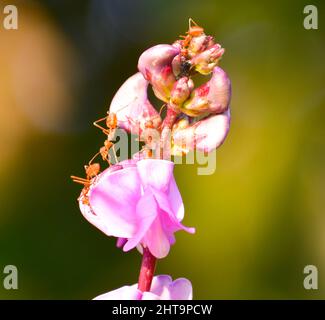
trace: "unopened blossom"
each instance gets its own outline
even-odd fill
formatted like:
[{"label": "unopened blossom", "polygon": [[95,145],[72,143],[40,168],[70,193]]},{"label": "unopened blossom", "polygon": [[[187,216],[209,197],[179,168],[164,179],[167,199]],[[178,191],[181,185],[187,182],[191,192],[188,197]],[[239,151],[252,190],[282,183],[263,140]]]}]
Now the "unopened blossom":
[{"label": "unopened blossom", "polygon": [[195,229],[182,226],[181,221],[184,216],[184,208],[181,196],[173,175],[174,164],[168,160],[150,159],[145,159],[138,161],[130,160],[124,164],[123,162],[119,164],[119,168],[113,170],[109,168],[99,174],[89,189],[87,196],[89,200],[88,204],[83,203],[81,196],[79,203],[81,211],[86,219],[107,235],[127,239],[127,241],[120,239],[119,244],[123,243],[123,250],[127,251],[139,245],[147,248],[157,258],[164,258],[168,253],[171,245],[175,243],[175,232],[182,229],[190,233],[194,233]]},{"label": "unopened blossom", "polygon": [[179,54],[179,49],[171,45],[164,44],[160,44],[152,47],[143,52],[140,57],[138,63],[138,68],[146,80],[148,80],[152,86],[154,92],[157,97],[164,102],[168,102],[170,97],[171,91],[176,80],[175,76],[173,72],[171,63],[174,57]]},{"label": "unopened blossom", "polygon": [[194,84],[192,80],[187,77],[182,77],[174,83],[171,93],[170,101],[169,102],[169,106],[175,109],[176,110],[188,99],[194,87]]},{"label": "unopened blossom", "polygon": [[193,57],[190,61],[191,65],[193,65],[195,70],[200,73],[204,75],[206,75],[212,72],[213,68],[217,65],[219,60],[222,56],[224,52],[224,50],[219,44],[215,44],[210,48],[194,56]]},{"label": "unopened blossom", "polygon": [[148,99],[147,90],[149,82],[144,78],[142,74],[138,72],[126,80],[116,93],[110,105],[110,112],[116,114],[119,127],[129,132],[136,134],[141,134],[148,121],[152,122],[154,127],[158,127],[160,125],[161,121],[159,114],[152,105]]},{"label": "unopened blossom", "polygon": [[182,105],[181,110],[186,114],[193,117],[198,116],[209,113],[221,113],[228,109],[230,101],[231,95],[231,83],[229,78],[224,70],[219,67],[215,67],[213,70],[213,74],[210,80],[206,83],[195,89],[194,90],[188,100]]},{"label": "unopened blossom", "polygon": [[182,120],[182,125],[179,129],[177,122],[175,125],[175,130],[172,131],[173,143],[173,154],[177,155],[186,153],[195,149],[205,152],[209,152],[219,147],[224,141],[228,133],[230,125],[230,111],[228,108],[226,111],[220,114],[213,114],[201,120],[195,121],[191,123],[186,123],[186,121]]},{"label": "unopened blossom", "polygon": [[214,37],[208,36],[203,33],[202,35],[195,37],[192,38],[189,44],[188,51],[188,55],[191,59],[192,58],[199,53],[200,53],[210,48],[215,44],[213,38]]},{"label": "unopened blossom", "polygon": [[173,281],[171,277],[167,275],[159,275],[154,277],[151,286],[150,291],[141,292],[141,291],[137,289],[138,283],[130,286],[124,286],[118,289],[105,293],[94,298],[94,300],[192,300],[192,286],[190,281],[184,278],[179,278]]}]

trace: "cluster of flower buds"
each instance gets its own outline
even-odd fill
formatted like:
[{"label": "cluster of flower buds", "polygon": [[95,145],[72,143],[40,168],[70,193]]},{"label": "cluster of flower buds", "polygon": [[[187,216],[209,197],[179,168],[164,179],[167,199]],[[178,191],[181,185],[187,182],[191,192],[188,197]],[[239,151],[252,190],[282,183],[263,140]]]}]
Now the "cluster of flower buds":
[{"label": "cluster of flower buds", "polygon": [[[93,123],[108,137],[98,154],[110,164],[109,168],[100,173],[99,166],[90,162],[86,169],[87,179],[74,177],[74,181],[85,184],[79,199],[79,205],[82,213],[87,220],[107,235],[117,237],[117,246],[126,251],[136,248],[144,255],[138,285],[124,287],[99,297],[101,299],[127,298],[142,299],[177,298],[188,299],[192,297],[192,288],[188,280],[180,279],[173,282],[169,276],[158,276],[152,282],[155,260],[167,257],[171,245],[175,243],[175,231],[184,230],[194,234],[194,228],[185,227],[181,222],[184,216],[184,208],[182,199],[173,175],[174,164],[160,150],[165,147],[168,134],[171,138],[171,146],[167,153],[174,155],[181,155],[195,149],[208,152],[220,146],[228,133],[230,121],[230,113],[229,106],[231,94],[231,83],[226,73],[217,65],[225,50],[210,36],[204,34],[204,30],[190,19],[189,28],[186,36],[170,45],[160,44],[148,49],[141,54],[138,63],[138,72],[125,81],[112,100],[108,116]],[[133,158],[111,165],[108,150],[115,147],[112,141],[116,128],[121,128],[132,134],[136,134],[145,145],[143,150],[150,151],[137,153]],[[164,120],[149,100],[147,91],[150,84],[154,93],[167,109]],[[196,87],[193,77],[197,74],[212,76],[203,84]],[[100,126],[98,122],[106,120],[107,128]]]},{"label": "cluster of flower buds", "polygon": [[[231,95],[231,83],[225,71],[217,65],[224,52],[220,44],[214,42],[213,38],[205,34],[202,28],[190,21],[189,30],[183,40],[178,40],[171,45],[165,44],[160,44],[150,48],[141,54],[138,63],[138,68],[140,72],[128,79],[117,92],[110,106],[111,112],[115,112],[121,126],[131,132],[143,135],[148,127],[155,129],[162,133],[161,141],[165,139],[164,130],[170,129],[173,147],[170,153],[177,155],[195,149],[208,152],[217,148],[222,144],[228,133],[230,122],[230,112],[229,107]],[[154,93],[167,107],[167,115],[163,122],[157,111],[148,100],[147,89],[150,83]],[[196,87],[193,78],[198,73],[206,76],[212,74],[206,83]],[[186,145],[185,151],[182,146]]]}]

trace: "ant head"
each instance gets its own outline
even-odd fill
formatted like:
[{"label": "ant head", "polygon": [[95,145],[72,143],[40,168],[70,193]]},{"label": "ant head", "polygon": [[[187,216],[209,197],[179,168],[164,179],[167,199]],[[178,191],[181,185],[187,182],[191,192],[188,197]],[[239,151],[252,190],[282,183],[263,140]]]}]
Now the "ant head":
[{"label": "ant head", "polygon": [[100,171],[100,164],[98,163],[92,163],[94,164],[90,164],[87,166],[86,164],[85,169],[87,176],[92,177],[96,176]]},{"label": "ant head", "polygon": [[106,122],[107,127],[110,128],[115,129],[117,126],[117,117],[115,113],[108,113],[107,119]]},{"label": "ant head", "polygon": [[188,34],[194,37],[202,35],[204,33],[204,29],[203,28],[198,26],[193,26],[195,27],[191,27],[188,32]]}]

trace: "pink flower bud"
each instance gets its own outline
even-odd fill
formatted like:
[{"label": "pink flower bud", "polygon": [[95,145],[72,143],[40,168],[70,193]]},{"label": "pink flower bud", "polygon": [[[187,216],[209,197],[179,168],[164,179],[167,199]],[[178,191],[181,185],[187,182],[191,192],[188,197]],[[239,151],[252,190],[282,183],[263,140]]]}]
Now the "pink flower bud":
[{"label": "pink flower bud", "polygon": [[211,79],[206,83],[195,89],[192,93],[189,99],[183,104],[181,111],[190,116],[198,116],[207,113],[222,113],[228,108],[231,96],[231,83],[225,71],[224,71],[219,67],[215,67]]},{"label": "pink flower bud", "polygon": [[175,109],[179,107],[187,100],[190,95],[190,94],[194,87],[194,84],[192,80],[187,77],[183,77],[176,81],[171,92],[171,96],[170,100],[169,105]]},{"label": "pink flower bud", "polygon": [[125,81],[123,85],[119,88],[112,101],[110,107],[110,112],[116,114],[119,127],[131,133],[138,134],[145,128],[147,121],[152,121],[154,128],[158,127],[161,122],[161,119],[158,113],[148,100],[147,93],[147,89],[149,82],[145,80],[141,73],[139,72]]},{"label": "pink flower bud", "polygon": [[185,125],[185,129],[175,127],[176,129],[172,131],[173,139],[173,154],[178,155],[181,153],[186,153],[191,150],[195,149],[206,152],[209,152],[217,148],[222,144],[226,137],[228,133],[230,124],[230,111],[229,109],[223,113],[219,114],[211,115],[193,124]]},{"label": "pink flower bud", "polygon": [[215,44],[210,48],[196,55],[191,59],[191,63],[195,68],[196,71],[204,75],[206,75],[210,73],[217,64],[219,60],[222,56],[225,50],[218,44]]},{"label": "pink flower bud", "polygon": [[193,57],[197,54],[209,48],[214,45],[213,37],[202,34],[202,35],[195,37],[192,38],[189,44],[188,53],[189,57]]},{"label": "pink flower bud", "polygon": [[165,44],[161,44],[150,48],[143,52],[139,59],[138,64],[138,68],[145,78],[147,80],[152,84],[155,95],[164,102],[168,102],[173,85],[176,80],[172,68],[172,61],[175,56],[179,53],[179,49],[174,46]]}]

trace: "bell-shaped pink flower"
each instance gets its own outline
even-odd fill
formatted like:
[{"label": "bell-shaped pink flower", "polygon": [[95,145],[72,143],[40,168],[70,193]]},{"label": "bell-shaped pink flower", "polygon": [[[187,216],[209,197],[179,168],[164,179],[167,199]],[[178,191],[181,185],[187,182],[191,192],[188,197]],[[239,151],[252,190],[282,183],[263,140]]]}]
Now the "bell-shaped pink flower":
[{"label": "bell-shaped pink flower", "polygon": [[107,235],[127,239],[123,247],[124,252],[140,245],[148,248],[152,255],[158,258],[163,258],[168,254],[170,247],[175,241],[174,233],[182,229],[190,233],[195,233],[194,228],[187,228],[181,224],[184,214],[184,208],[181,196],[173,175],[174,164],[168,160],[150,159],[135,161],[129,160],[126,165],[122,161],[119,170],[108,169],[99,174],[88,191],[89,204],[84,204],[81,197],[79,203],[81,211],[86,219]]},{"label": "bell-shaped pink flower", "polygon": [[143,74],[144,78],[150,82],[153,88],[155,95],[161,100],[168,103],[173,86],[176,79],[173,72],[172,67],[172,61],[175,56],[178,55],[180,50],[174,46],[165,44],[161,44],[152,47],[143,52],[140,57],[138,63],[138,67],[139,71]]},{"label": "bell-shaped pink flower", "polygon": [[144,129],[147,122],[151,121],[156,129],[162,121],[159,115],[148,99],[147,90],[149,82],[145,80],[141,73],[138,72],[126,80],[116,93],[111,103],[109,112],[116,114],[119,127],[131,133],[138,134]]},{"label": "bell-shaped pink flower", "polygon": [[98,296],[93,300],[192,300],[192,286],[190,281],[184,278],[179,278],[174,281],[173,282],[171,277],[167,275],[160,275],[153,277],[151,288],[149,292],[142,292],[137,289],[138,283],[130,286],[124,286],[120,288],[106,293]]}]

